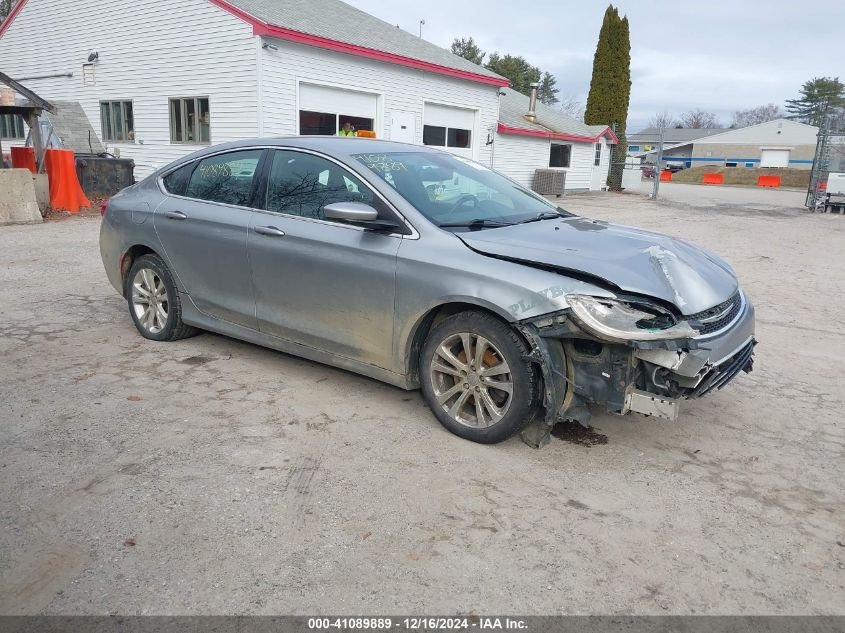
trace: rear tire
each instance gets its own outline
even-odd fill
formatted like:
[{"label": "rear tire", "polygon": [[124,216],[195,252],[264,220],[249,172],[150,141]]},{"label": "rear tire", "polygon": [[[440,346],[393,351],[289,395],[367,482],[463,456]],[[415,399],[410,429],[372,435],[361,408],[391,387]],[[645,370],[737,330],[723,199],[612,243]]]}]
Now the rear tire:
[{"label": "rear tire", "polygon": [[183,322],[180,297],[173,277],[163,260],[157,254],[146,254],[135,260],[130,269],[126,282],[125,295],[133,322],[141,335],[150,340],[163,341],[173,341],[193,336],[199,333],[197,329]]},{"label": "rear tire", "polygon": [[431,329],[423,347],[420,360],[420,375],[423,394],[428,405],[444,427],[456,435],[472,441],[488,444],[501,442],[519,431],[535,418],[541,409],[538,368],[527,358],[530,351],[524,341],[508,324],[489,314],[477,311],[465,311],[447,318]]}]

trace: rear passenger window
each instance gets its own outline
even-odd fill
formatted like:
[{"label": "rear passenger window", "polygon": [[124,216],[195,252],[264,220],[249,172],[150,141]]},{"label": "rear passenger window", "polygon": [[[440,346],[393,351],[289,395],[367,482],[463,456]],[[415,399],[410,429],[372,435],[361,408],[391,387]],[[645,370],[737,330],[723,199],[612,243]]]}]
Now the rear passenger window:
[{"label": "rear passenger window", "polygon": [[253,190],[253,180],[263,149],[232,152],[210,157],[199,162],[191,175],[185,195],[192,198],[240,206],[251,206]]},{"label": "rear passenger window", "polygon": [[181,196],[185,194],[189,177],[195,164],[191,163],[172,172],[163,178],[163,182],[165,190],[172,194]]}]

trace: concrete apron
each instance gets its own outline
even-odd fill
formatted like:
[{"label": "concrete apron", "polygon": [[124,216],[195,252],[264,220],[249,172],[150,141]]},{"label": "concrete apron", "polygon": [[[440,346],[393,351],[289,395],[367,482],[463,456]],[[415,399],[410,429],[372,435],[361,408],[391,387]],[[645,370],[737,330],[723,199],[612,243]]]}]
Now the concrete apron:
[{"label": "concrete apron", "polygon": [[42,223],[42,218],[37,199],[33,175],[28,169],[0,169],[0,225]]}]

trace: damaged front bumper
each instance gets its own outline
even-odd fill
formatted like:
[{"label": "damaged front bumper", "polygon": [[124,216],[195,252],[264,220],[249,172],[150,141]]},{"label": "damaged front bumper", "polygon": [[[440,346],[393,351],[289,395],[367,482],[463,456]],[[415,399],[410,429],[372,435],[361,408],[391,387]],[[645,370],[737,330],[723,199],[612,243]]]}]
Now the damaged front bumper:
[{"label": "damaged front bumper", "polygon": [[558,420],[575,420],[586,425],[590,418],[589,405],[601,405],[607,412],[623,415],[631,411],[672,421],[678,417],[681,400],[696,398],[723,387],[742,371],[750,372],[753,364],[754,338],[754,307],[743,294],[740,309],[728,325],[718,331],[691,338],[643,341],[633,340],[623,342],[602,340],[579,325],[568,311],[522,322],[516,326],[533,347],[531,357],[540,367],[543,375],[545,416],[522,432],[522,439],[536,448],[548,442],[551,429]]}]

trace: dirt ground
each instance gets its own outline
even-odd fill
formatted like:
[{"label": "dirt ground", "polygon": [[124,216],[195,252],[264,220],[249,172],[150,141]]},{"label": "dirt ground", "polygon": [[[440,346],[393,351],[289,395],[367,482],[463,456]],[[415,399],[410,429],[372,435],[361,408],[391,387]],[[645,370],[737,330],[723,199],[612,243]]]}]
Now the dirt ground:
[{"label": "dirt ground", "polygon": [[755,370],[704,400],[686,403],[678,422],[596,414],[591,432],[558,428],[550,446],[534,451],[515,438],[498,446],[477,446],[446,433],[429,413],[419,394],[211,334],[172,344],[148,342],[136,334],[121,298],[109,286],[99,263],[96,216],[0,231],[0,613],[108,614],[428,613],[845,614],[845,392],[842,387],[845,217],[803,213],[787,192],[765,192],[765,200],[702,200],[682,188],[665,187],[666,202],[653,203],[635,195],[572,196],[563,205],[584,215],[652,228],[698,242],[732,261],[758,310],[758,350]]}]

